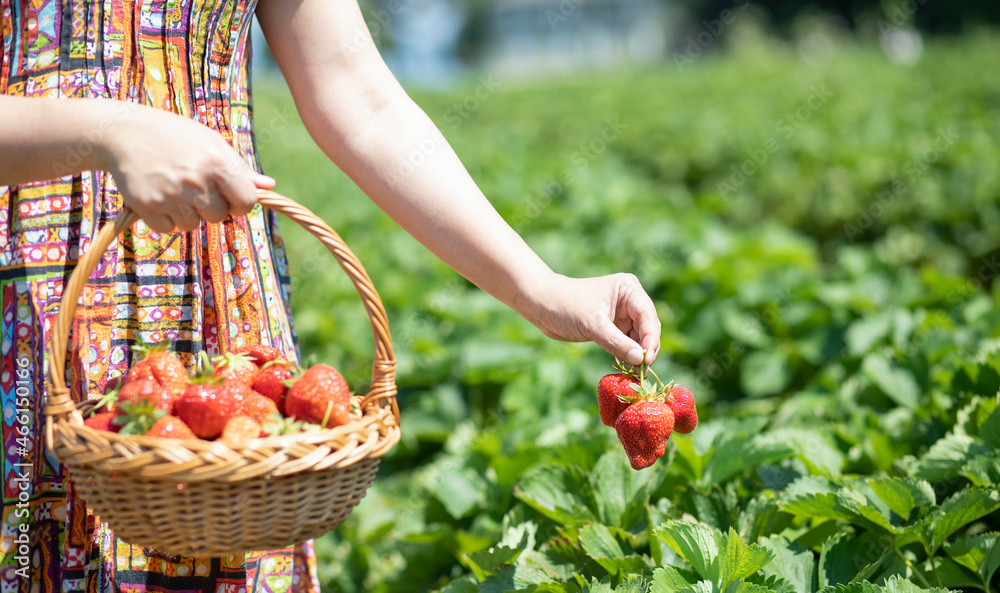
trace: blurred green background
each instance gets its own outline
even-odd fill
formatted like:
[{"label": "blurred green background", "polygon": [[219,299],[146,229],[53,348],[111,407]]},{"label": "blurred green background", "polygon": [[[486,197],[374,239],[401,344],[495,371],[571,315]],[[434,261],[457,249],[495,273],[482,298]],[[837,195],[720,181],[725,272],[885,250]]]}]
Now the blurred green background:
[{"label": "blurred green background", "polygon": [[[676,437],[645,502],[661,516],[690,516],[725,531],[755,499],[772,500],[795,478],[865,476],[944,480],[938,497],[975,486],[995,490],[1000,471],[988,422],[1000,382],[1000,308],[994,279],[1000,269],[1000,44],[994,34],[970,32],[960,37],[922,37],[918,59],[902,61],[878,42],[830,37],[820,60],[790,41],[751,33],[681,65],[667,51],[662,61],[535,78],[473,70],[447,90],[412,90],[411,94],[439,126],[496,208],[558,273],[581,276],[633,271],[654,299],[663,323],[663,347],[654,369],[695,390],[703,426],[691,437]],[[284,83],[265,76],[254,81],[255,116],[261,162],[283,193],[306,204],[338,230],[367,268],[388,310],[399,366],[403,441],[387,456],[373,490],[342,527],[316,542],[324,588],[329,591],[521,590],[557,581],[561,590],[580,590],[570,573],[617,582],[624,575],[583,563],[577,572],[539,569],[539,580],[503,584],[472,559],[522,525],[535,525],[532,554],[584,544],[531,493],[537,471],[574,467],[590,473],[609,450],[624,459],[613,433],[598,418],[594,386],[610,370],[611,357],[593,345],[548,341],[538,330],[449,270],[386,217],[316,148],[301,124]],[[369,323],[350,284],[314,239],[283,220],[293,282],[292,304],[301,350],[341,368],[354,388],[364,390],[372,355]],[[925,458],[932,446],[959,433],[987,450],[964,448],[943,473],[929,472]],[[690,461],[726,447],[741,461],[729,471]],[[867,578],[883,583],[894,574],[916,579],[910,567],[887,560]],[[989,510],[962,535],[1000,529],[998,512]],[[762,439],[781,434],[788,443],[759,455]],[[630,540],[639,554],[652,554],[648,540]],[[862,534],[867,527],[841,522],[840,532]]]}]

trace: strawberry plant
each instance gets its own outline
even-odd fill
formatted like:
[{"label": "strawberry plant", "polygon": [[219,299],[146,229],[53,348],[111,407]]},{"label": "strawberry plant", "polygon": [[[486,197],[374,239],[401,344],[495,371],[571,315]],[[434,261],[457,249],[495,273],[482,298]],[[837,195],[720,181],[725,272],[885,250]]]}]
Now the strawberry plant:
[{"label": "strawberry plant", "polygon": [[[698,428],[683,435],[677,415],[662,457],[640,473],[632,470],[610,421],[624,410],[593,393],[606,370],[607,355],[594,346],[552,343],[508,309],[455,276],[375,208],[312,144],[281,87],[255,83],[257,129],[280,125],[282,132],[260,146],[263,169],[278,179],[280,191],[302,201],[336,227],[364,263],[388,308],[398,365],[403,440],[383,461],[381,477],[347,523],[315,543],[324,587],[332,591],[625,591],[703,593],[896,593],[947,590],[999,592],[1000,386],[1000,292],[993,281],[1000,270],[1000,181],[992,164],[1000,160],[1000,78],[982,75],[1000,67],[1000,43],[985,35],[926,43],[921,61],[908,68],[889,63],[878,47],[838,44],[828,66],[815,69],[785,45],[705,58],[681,73],[666,67],[502,86],[456,129],[443,118],[468,92],[412,92],[441,127],[491,202],[557,272],[579,276],[632,270],[655,299],[663,325],[662,348],[654,369],[697,396]],[[326,268],[327,256],[307,233],[285,225],[293,310],[302,349],[334,364],[357,392],[370,376],[371,332],[351,282]]]}]

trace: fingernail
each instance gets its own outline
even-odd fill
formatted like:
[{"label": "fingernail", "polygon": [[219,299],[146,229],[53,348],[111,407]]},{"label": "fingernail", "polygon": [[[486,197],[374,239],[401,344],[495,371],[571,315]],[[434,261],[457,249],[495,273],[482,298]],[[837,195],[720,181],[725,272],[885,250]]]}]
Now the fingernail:
[{"label": "fingernail", "polygon": [[640,349],[636,348],[629,351],[626,356],[626,360],[629,364],[634,365],[639,365],[643,363],[644,358],[643,353]]}]

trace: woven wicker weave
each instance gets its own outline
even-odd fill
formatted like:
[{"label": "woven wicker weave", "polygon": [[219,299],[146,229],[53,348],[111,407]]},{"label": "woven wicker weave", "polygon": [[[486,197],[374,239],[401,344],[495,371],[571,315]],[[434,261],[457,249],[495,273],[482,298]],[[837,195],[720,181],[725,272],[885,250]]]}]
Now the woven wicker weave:
[{"label": "woven wicker weave", "polygon": [[50,349],[46,436],[48,446],[69,471],[70,478],[88,505],[126,541],[168,553],[189,556],[225,556],[252,550],[280,549],[319,536],[337,526],[355,507],[373,481],[382,455],[399,441],[399,412],[395,397],[395,363],[386,313],[367,273],[339,236],[308,209],[277,193],[261,191],[258,202],[284,214],[307,229],[325,245],[354,283],[370,318],[374,336],[375,356],[370,392],[354,399],[358,410],[349,425],[288,436],[257,438],[236,449],[219,442],[154,438],[98,431],[83,425],[80,409],[94,404],[72,402],[64,377],[68,334],[81,289],[113,240],[136,219],[127,209],[113,223],[105,226],[79,263],[66,285]]}]

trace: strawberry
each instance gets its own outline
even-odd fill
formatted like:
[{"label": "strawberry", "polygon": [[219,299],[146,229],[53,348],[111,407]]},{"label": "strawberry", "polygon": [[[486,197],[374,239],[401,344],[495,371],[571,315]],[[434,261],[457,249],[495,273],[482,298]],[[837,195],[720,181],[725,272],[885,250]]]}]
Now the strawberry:
[{"label": "strawberry", "polygon": [[226,353],[212,358],[213,371],[215,376],[227,381],[236,381],[249,385],[258,368],[248,357],[241,354],[233,353]]},{"label": "strawberry", "polygon": [[675,418],[675,423],[674,430],[679,433],[683,434],[687,434],[693,431],[697,425],[698,421],[697,413],[694,396],[689,389],[681,387],[677,387],[670,390],[665,402],[671,409]]},{"label": "strawberry", "polygon": [[632,386],[640,384],[639,379],[631,374],[620,373],[606,375],[600,380],[597,390],[600,413],[602,423],[610,427],[614,427],[619,415],[634,401],[637,394]]},{"label": "strawberry", "polygon": [[170,392],[154,379],[146,379],[128,381],[119,391],[117,396],[118,402],[116,408],[120,408],[124,403],[130,403],[134,405],[147,404],[155,408],[169,412],[173,405],[174,397]]},{"label": "strawberry", "polygon": [[650,466],[665,453],[666,443],[674,427],[674,416],[669,406],[662,402],[643,400],[632,404],[621,413],[615,426],[619,439],[623,445],[631,466],[636,471]]},{"label": "strawberry", "polygon": [[285,360],[285,356],[282,352],[271,346],[258,344],[256,345],[241,347],[234,351],[234,354],[238,354],[243,355],[258,367],[262,367],[266,364],[276,360]]},{"label": "strawberry", "polygon": [[277,406],[277,410],[284,415],[285,409],[285,399],[288,389],[285,382],[291,380],[294,376],[293,372],[295,368],[294,364],[274,361],[266,364],[254,375],[251,385],[255,391],[271,399]]},{"label": "strawberry", "polygon": [[250,440],[262,436],[262,429],[261,424],[255,419],[248,416],[238,415],[231,418],[225,425],[220,440],[231,447],[235,447],[243,445]]},{"label": "strawberry", "polygon": [[272,420],[275,415],[280,415],[277,406],[271,399],[256,392],[251,392],[249,395],[245,396],[241,403],[238,414],[253,418],[262,424]]},{"label": "strawberry", "polygon": [[285,406],[287,414],[296,419],[314,423],[330,428],[346,424],[350,418],[350,393],[348,384],[341,374],[332,367],[323,364],[319,364],[307,369],[294,383],[287,393]]},{"label": "strawberry", "polygon": [[129,373],[129,377],[133,377],[133,370],[138,377],[146,378],[150,375],[172,394],[177,395],[184,391],[189,382],[187,370],[176,354],[167,349],[169,343],[164,342],[155,346],[137,345],[132,349],[142,355],[140,362],[133,366]]},{"label": "strawberry", "polygon": [[164,438],[187,439],[197,438],[188,425],[184,423],[181,419],[175,416],[168,415],[160,418],[155,422],[145,436]]},{"label": "strawberry", "polygon": [[174,404],[174,413],[191,428],[193,433],[199,437],[207,439],[214,439],[220,435],[226,423],[237,412],[238,404],[231,389],[224,389],[220,386],[203,383],[192,383]]},{"label": "strawberry", "polygon": [[121,427],[112,423],[116,415],[114,412],[102,412],[91,416],[84,420],[84,425],[85,425],[96,430],[101,430],[113,432],[118,432]]}]

